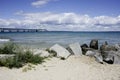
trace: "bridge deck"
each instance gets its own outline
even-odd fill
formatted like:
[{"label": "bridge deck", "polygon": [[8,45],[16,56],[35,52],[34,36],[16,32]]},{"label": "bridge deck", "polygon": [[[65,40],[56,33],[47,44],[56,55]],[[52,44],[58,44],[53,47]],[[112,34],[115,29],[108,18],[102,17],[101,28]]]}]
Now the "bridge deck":
[{"label": "bridge deck", "polygon": [[24,29],[12,28],[0,28],[0,32],[35,32],[48,31],[45,29]]}]

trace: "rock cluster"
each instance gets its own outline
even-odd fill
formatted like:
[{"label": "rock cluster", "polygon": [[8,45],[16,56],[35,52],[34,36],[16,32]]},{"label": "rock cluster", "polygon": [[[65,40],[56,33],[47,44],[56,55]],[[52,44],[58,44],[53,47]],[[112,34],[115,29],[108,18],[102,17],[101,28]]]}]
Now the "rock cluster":
[{"label": "rock cluster", "polygon": [[[33,51],[33,54],[37,54],[42,57],[56,56],[57,57],[62,59],[66,59],[71,55],[79,56],[86,55],[84,56],[94,57],[97,62],[102,63],[107,62],[105,63],[112,64],[120,64],[120,45],[118,44],[112,45],[108,45],[108,43],[106,42],[99,46],[98,44],[98,40],[94,39],[93,41],[92,39],[89,45],[89,46],[86,44],[82,44],[81,46],[78,42],[70,44],[67,48],[65,48],[62,46],[58,44],[53,45],[53,46],[46,50],[38,50],[40,49]],[[2,59],[6,58],[11,57],[11,58],[15,56],[13,55],[7,55],[1,54],[0,57],[0,59]]]},{"label": "rock cluster", "polygon": [[[46,55],[49,56],[51,51],[55,52],[56,53],[56,57],[67,59],[70,55],[80,56],[85,55],[85,56],[94,57],[97,62],[101,63],[105,62],[111,64],[120,64],[120,45],[118,44],[112,45],[108,45],[108,43],[106,42],[101,45],[99,49],[98,40],[94,39],[93,41],[92,39],[89,45],[89,46],[86,44],[79,45],[81,44],[77,43],[74,43],[67,46],[69,47],[65,48],[58,44],[53,45],[51,48],[49,48],[48,54],[46,51],[45,53],[47,53]],[[44,52],[45,51],[40,52],[42,56],[43,53],[44,55]]]}]

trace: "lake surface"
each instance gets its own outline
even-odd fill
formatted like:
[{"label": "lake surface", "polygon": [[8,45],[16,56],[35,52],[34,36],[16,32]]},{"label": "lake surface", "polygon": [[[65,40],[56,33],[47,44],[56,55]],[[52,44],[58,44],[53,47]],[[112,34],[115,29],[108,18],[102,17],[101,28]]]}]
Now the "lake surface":
[{"label": "lake surface", "polygon": [[[35,33],[29,32],[31,33],[0,33],[0,38],[1,38],[0,42],[1,44],[6,42],[8,41],[6,39],[11,39],[12,41],[21,45],[32,47],[39,48],[48,48],[53,45],[57,43],[63,45],[64,47],[68,47],[66,46],[71,43],[78,42],[81,44],[87,43],[89,46],[89,44],[92,38],[93,39],[97,39],[99,40],[99,44],[100,46],[103,42],[107,41],[109,44],[113,44],[120,43],[120,32],[75,32],[59,31],[60,32],[56,31],[49,31],[47,32],[43,32]],[[6,40],[6,41],[2,40],[4,39]]]}]

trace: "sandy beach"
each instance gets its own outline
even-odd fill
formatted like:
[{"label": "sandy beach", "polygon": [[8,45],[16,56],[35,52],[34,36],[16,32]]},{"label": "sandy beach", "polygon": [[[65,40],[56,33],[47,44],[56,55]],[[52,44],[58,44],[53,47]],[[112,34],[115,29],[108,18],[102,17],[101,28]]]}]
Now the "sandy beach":
[{"label": "sandy beach", "polygon": [[31,69],[33,70],[29,70],[25,72],[23,70],[26,66],[22,67],[24,68],[16,69],[9,69],[4,67],[0,67],[0,80],[120,80],[120,65],[116,65],[114,64],[112,65],[104,63],[105,64],[100,64],[95,61],[94,58],[92,58],[85,56],[75,57],[77,56],[71,56],[66,60],[61,60],[58,58],[56,58],[54,57],[47,60],[42,64],[40,64],[36,66],[32,65],[35,67]]}]

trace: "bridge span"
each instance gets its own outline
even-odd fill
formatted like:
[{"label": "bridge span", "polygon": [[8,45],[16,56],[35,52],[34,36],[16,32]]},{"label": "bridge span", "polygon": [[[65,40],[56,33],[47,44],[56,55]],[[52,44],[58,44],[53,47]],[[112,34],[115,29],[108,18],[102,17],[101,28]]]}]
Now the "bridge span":
[{"label": "bridge span", "polygon": [[0,32],[37,32],[48,31],[45,29],[28,29],[16,28],[0,28]]}]

